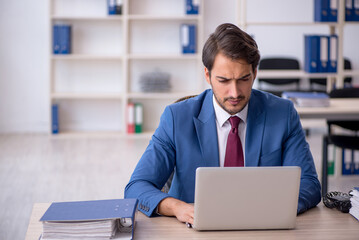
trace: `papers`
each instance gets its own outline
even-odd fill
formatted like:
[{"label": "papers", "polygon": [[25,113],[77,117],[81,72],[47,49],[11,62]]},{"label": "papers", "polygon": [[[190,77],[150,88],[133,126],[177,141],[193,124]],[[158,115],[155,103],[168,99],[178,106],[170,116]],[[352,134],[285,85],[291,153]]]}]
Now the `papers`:
[{"label": "papers", "polygon": [[327,107],[330,105],[330,101],[329,97],[326,93],[308,92],[283,92],[282,97],[283,98],[288,99],[294,102],[295,105],[299,107]]},{"label": "papers", "polygon": [[121,238],[132,239],[135,222],[135,213],[137,209],[137,199],[114,199],[112,200],[84,201],[76,202],[64,202],[52,203],[40,220],[43,222],[43,228],[42,239],[114,239],[123,239]]},{"label": "papers", "polygon": [[349,211],[349,213],[353,216],[359,221],[359,187],[355,187],[352,191],[353,197],[352,196],[350,200],[351,204],[351,207]]}]

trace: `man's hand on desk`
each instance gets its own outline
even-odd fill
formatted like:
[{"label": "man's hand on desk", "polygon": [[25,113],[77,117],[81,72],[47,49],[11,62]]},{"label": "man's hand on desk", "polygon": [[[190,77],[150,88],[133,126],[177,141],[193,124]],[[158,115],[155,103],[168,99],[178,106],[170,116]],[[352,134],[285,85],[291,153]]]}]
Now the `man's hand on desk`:
[{"label": "man's hand on desk", "polygon": [[171,197],[163,199],[158,206],[158,210],[159,214],[167,216],[174,216],[181,222],[186,222],[192,224],[193,224],[194,218],[194,209],[193,205],[184,202],[174,198]]}]

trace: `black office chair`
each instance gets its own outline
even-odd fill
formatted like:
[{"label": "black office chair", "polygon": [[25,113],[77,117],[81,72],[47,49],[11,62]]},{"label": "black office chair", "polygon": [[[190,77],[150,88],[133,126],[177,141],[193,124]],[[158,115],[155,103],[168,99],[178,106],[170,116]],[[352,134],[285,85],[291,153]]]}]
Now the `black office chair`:
[{"label": "black office chair", "polygon": [[[325,78],[310,78],[309,80],[310,84],[310,88],[312,92],[314,89],[314,84],[317,84],[322,86],[326,86],[327,82],[327,79]],[[346,70],[350,70],[352,69],[350,60],[346,59],[344,59],[344,69]],[[351,86],[352,80],[352,78],[350,77],[346,77],[344,80],[344,86]]]},{"label": "black office chair", "polygon": [[[327,193],[328,183],[328,145],[333,143],[333,145],[341,148],[355,150],[359,150],[359,120],[355,120],[341,121],[329,120],[331,121],[327,121],[328,131],[328,135],[323,137],[323,146],[322,157],[323,161],[322,168],[322,197]],[[329,93],[330,98],[359,98],[359,88],[345,88],[341,89],[336,89]],[[334,125],[339,126],[345,129],[351,130],[355,134],[351,135],[333,134],[330,128]]]},{"label": "black office chair", "polygon": [[[259,66],[259,70],[300,70],[299,61],[293,58],[264,58],[260,61]],[[296,88],[295,90],[299,91],[300,78],[258,78],[259,88],[259,89],[263,89],[262,83],[264,82],[271,85],[281,85],[296,84]],[[265,90],[272,93],[280,97],[283,91],[279,91]],[[293,89],[289,89],[287,90],[291,90]]]}]

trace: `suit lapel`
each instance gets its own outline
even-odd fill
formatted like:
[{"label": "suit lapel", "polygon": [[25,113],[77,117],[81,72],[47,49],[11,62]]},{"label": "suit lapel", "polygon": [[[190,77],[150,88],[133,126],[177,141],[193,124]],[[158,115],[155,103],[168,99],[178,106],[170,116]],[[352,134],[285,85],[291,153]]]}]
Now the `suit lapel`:
[{"label": "suit lapel", "polygon": [[210,89],[207,93],[203,102],[202,108],[198,117],[199,118],[193,117],[194,123],[202,154],[204,160],[203,163],[204,166],[219,166],[219,156],[217,130],[216,126],[214,109],[213,107],[212,92]]},{"label": "suit lapel", "polygon": [[261,103],[253,92],[250,99],[248,108],[247,127],[246,133],[245,154],[245,166],[258,166],[261,149],[263,134],[265,122],[265,113],[263,107]]}]

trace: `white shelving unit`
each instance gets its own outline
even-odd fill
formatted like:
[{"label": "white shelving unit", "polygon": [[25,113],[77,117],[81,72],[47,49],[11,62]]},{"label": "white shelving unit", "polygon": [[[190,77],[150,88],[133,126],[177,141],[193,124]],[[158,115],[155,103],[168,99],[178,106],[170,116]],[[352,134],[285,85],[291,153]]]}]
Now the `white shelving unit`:
[{"label": "white shelving unit", "polygon": [[[92,136],[122,136],[134,138],[150,137],[158,124],[160,116],[165,106],[184,96],[197,94],[205,88],[202,73],[201,53],[203,30],[203,16],[204,0],[200,1],[199,15],[185,15],[185,0],[123,0],[122,15],[107,15],[107,0],[50,0],[50,27],[49,31],[51,35],[50,64],[50,104],[59,103],[59,122],[60,130],[56,137]],[[140,91],[139,79],[142,74],[159,70],[171,74],[172,91],[167,93],[145,93]],[[72,54],[52,54],[52,26],[59,23],[72,24]],[[143,104],[144,113],[143,134],[127,134],[126,119],[126,109],[129,102],[139,102]],[[197,54],[182,54],[180,44],[180,26],[184,23],[197,24]],[[51,115],[49,131],[51,133]]]},{"label": "white shelving unit", "polygon": [[[302,26],[319,27],[328,26],[328,34],[334,34],[338,35],[338,67],[337,73],[307,73],[302,70],[284,71],[266,70],[262,70],[258,72],[258,77],[275,77],[279,78],[294,77],[300,77],[327,78],[327,92],[331,91],[332,84],[329,84],[335,82],[337,87],[339,88],[343,87],[344,83],[344,78],[350,76],[359,76],[359,70],[344,70],[343,44],[344,32],[344,27],[347,25],[358,25],[359,27],[359,22],[345,22],[345,0],[339,0],[338,9],[338,22],[335,23],[331,22],[311,22],[297,22],[293,21],[283,22],[275,22],[247,21],[247,0],[239,0],[237,1],[239,12],[237,21],[239,26],[243,29],[246,30],[248,26],[266,26],[270,27],[277,26]],[[304,38],[303,40],[303,46],[304,44]]]}]

